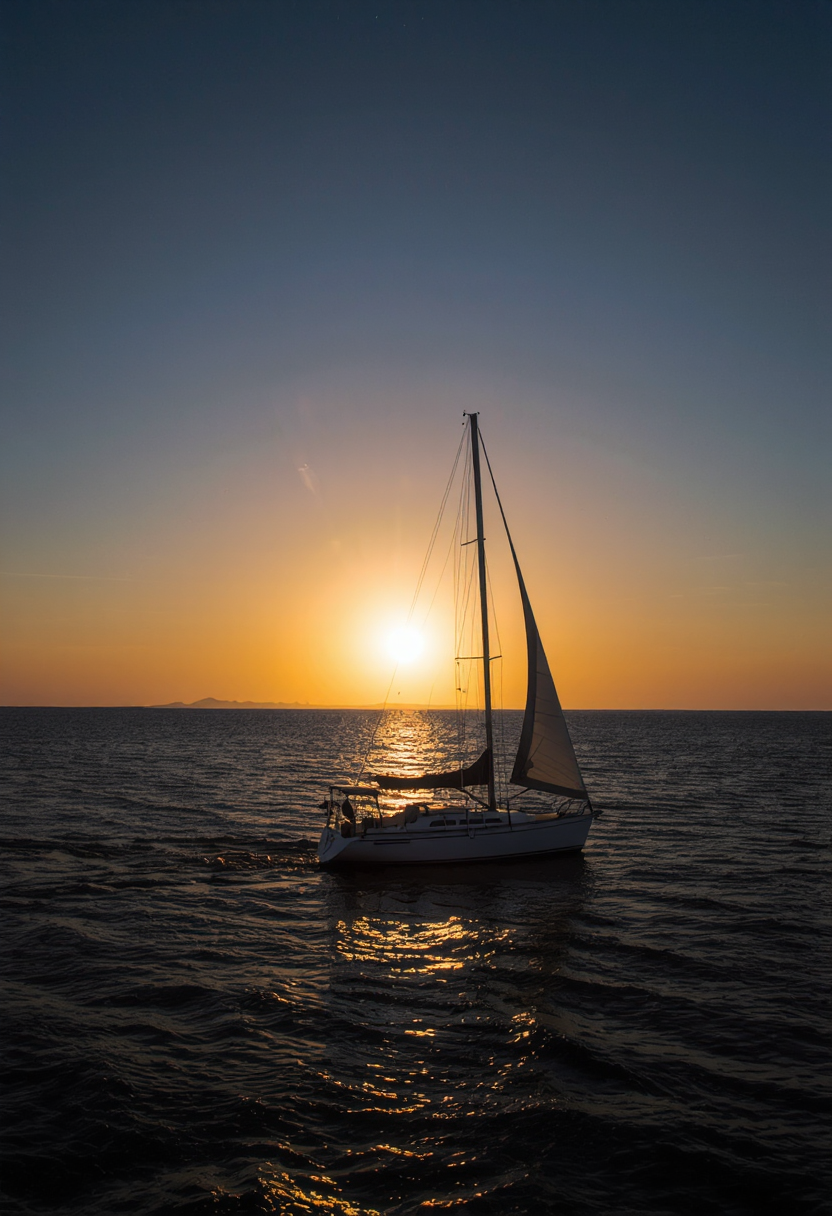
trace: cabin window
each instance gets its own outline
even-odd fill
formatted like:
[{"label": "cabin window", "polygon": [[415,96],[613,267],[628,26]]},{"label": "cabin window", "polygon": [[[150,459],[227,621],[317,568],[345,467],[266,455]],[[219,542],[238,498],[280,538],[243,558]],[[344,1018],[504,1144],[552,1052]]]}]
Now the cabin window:
[{"label": "cabin window", "polygon": [[445,826],[445,822],[443,818],[438,820],[433,820],[430,824],[431,829]]}]

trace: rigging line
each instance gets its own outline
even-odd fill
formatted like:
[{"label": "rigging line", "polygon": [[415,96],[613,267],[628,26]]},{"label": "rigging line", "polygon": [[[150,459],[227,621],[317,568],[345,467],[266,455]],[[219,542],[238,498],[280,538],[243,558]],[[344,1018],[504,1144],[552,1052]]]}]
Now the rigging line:
[{"label": "rigging line", "polygon": [[[458,592],[459,565],[458,558],[455,552],[452,569],[454,618],[453,622],[454,636],[454,642],[456,642],[457,621],[456,616]],[[460,730],[460,718],[458,684],[455,670],[454,677],[454,687],[455,693],[454,700],[455,712],[454,723],[456,728],[458,760],[462,757]],[[462,506],[462,486],[463,478],[460,484],[460,490],[457,505],[457,509],[451,543],[455,543],[457,538],[460,534]]]},{"label": "rigging line", "polygon": [[377,733],[387,707],[391,690],[396,677],[398,666],[398,661],[394,668],[382,706],[379,712],[358,774],[355,780],[356,785],[359,782],[365,770],[370,753],[374,744]]},{"label": "rigging line", "polygon": [[[492,484],[506,533],[515,567],[521,591],[521,596],[526,600],[528,598],[516,553],[496,483],[485,444],[481,440],[481,443]],[[577,757],[575,763],[577,764]]]},{"label": "rigging line", "polygon": [[[465,438],[465,431],[459,444],[448,481],[444,492],[417,583],[407,618],[408,623],[412,617],[440,527],[447,501],[455,476]],[[398,661],[393,670],[390,681],[356,780],[360,780],[364,772],[382,720],[397,673]]]},{"label": "rigging line", "polygon": [[[465,633],[469,616],[469,608],[472,603],[472,596],[474,592],[474,582],[477,571],[476,562],[470,559],[466,553],[464,561],[464,574],[465,582],[461,585],[460,616],[459,631],[457,641],[457,652],[465,648],[464,644],[466,640]],[[473,651],[475,647],[473,639],[474,627],[473,614],[470,622],[471,636],[471,644],[466,648]]]},{"label": "rigging line", "polygon": [[[457,653],[473,649],[474,624],[473,611],[469,609],[472,594],[471,587],[476,571],[476,561],[474,549],[460,545],[459,557],[461,575],[458,606],[459,620]],[[464,490],[462,525],[459,541],[470,536],[474,497],[474,487],[471,432],[470,422],[467,429],[468,441],[466,451],[466,476]],[[463,668],[465,678],[460,680],[464,687],[460,708],[460,720],[461,756],[463,764],[468,750],[468,740],[471,730],[469,715],[472,694],[471,677],[477,678],[475,671],[470,664]],[[476,688],[472,693],[476,697]]]},{"label": "rigging line", "polygon": [[[476,571],[473,565],[468,573],[468,584],[464,599],[464,609],[461,623],[459,640],[461,645],[468,643],[470,649],[475,648],[475,620],[473,610],[469,615],[468,607],[472,602],[472,590],[474,578]],[[463,657],[459,667],[465,672],[465,679],[466,685],[470,686],[471,674],[475,672],[471,660]]]},{"label": "rigging line", "polygon": [[[489,564],[486,559],[486,574],[488,589],[488,594],[494,623],[496,639],[498,649],[502,652],[502,646],[497,615]],[[492,657],[502,657],[501,653]]]},{"label": "rigging line", "polygon": [[[462,534],[465,522],[464,515],[464,498],[465,478],[463,477],[460,488],[460,493],[452,539],[454,544]],[[456,613],[458,606],[458,588],[461,575],[461,554],[456,554],[453,568],[454,576],[454,602],[455,616],[454,621],[455,631],[457,624]]]},{"label": "rigging line", "polygon": [[480,430],[480,439],[482,448],[485,455],[486,462],[494,491],[510,547],[511,553],[518,575],[522,581],[519,565],[504,511],[486,448]]},{"label": "rigging line", "polygon": [[[454,561],[454,633],[455,653],[460,650],[464,631],[464,612],[461,608],[463,597],[463,589],[467,580],[467,570],[468,554],[460,547]],[[471,485],[470,436],[470,425],[465,429],[466,450],[464,466],[465,472],[460,481],[459,499],[454,539],[459,541],[468,534],[469,525]],[[464,766],[466,734],[466,717],[465,712],[468,680],[464,680],[466,687],[463,692],[463,680],[460,674],[459,682],[455,679],[455,696],[458,756],[460,767]]]},{"label": "rigging line", "polygon": [[[467,651],[473,654],[476,649],[476,599],[475,582],[478,572],[477,560],[471,551],[466,551],[460,555],[464,576],[464,581],[460,588],[458,645],[458,653]],[[471,708],[472,682],[473,678],[474,713],[479,711],[479,672],[470,659],[462,662],[459,666],[464,673],[465,693],[464,711],[468,712]],[[472,475],[469,474],[465,524],[467,533],[470,522]],[[467,720],[464,720],[463,738],[466,734]]]},{"label": "rigging line", "polygon": [[503,664],[499,663],[495,671],[492,684],[492,704],[498,710],[494,715],[495,734],[494,738],[495,772],[499,797],[504,801],[508,797],[504,722],[504,693]]},{"label": "rigging line", "polygon": [[[497,731],[501,762],[499,770],[501,777],[501,786],[506,787],[504,797],[508,795],[507,782],[503,780],[505,776],[504,769],[505,743],[503,691],[503,673],[502,662],[498,665],[499,679],[499,701],[500,713],[498,719]],[[491,609],[491,616],[493,621],[497,645],[500,653],[493,658],[502,659],[502,645],[491,576],[489,563],[486,559],[486,573],[488,593]],[[495,775],[498,770],[495,764]]]},{"label": "rigging line", "polygon": [[[478,567],[476,554],[461,544],[458,560],[459,576],[457,583],[456,622],[456,652],[473,655],[477,649],[476,628],[476,583]],[[458,733],[461,758],[465,755],[468,727],[467,714],[470,710],[476,714],[480,713],[479,672],[470,661],[459,664],[459,682],[458,689],[460,693],[458,717],[459,724]],[[468,535],[471,521],[473,474],[469,466],[465,487],[460,536]],[[470,704],[473,692],[474,704]],[[475,685],[472,690],[472,677]]]},{"label": "rigging line", "polygon": [[[457,740],[457,758],[462,768],[463,746],[461,702],[461,684],[458,680],[455,666],[454,673],[455,703],[455,721]],[[458,614],[460,567],[460,553],[455,553],[453,565],[453,595],[454,617],[453,624],[455,653],[458,634]],[[463,514],[463,485],[461,484],[454,531],[452,540],[454,544],[462,534]]]},{"label": "rigging line", "polygon": [[409,623],[413,614],[427,570],[452,486],[465,439],[464,433],[459,444],[450,475],[441,501],[439,510],[430,539],[427,552],[419,576],[407,619]]},{"label": "rigging line", "polygon": [[[466,583],[462,589],[463,598],[461,607],[462,611],[458,650],[463,649],[463,644],[466,640],[464,636],[469,606],[472,602],[472,595],[474,591],[474,580],[477,572],[475,564],[471,563],[466,573]],[[466,648],[472,650],[476,649],[473,637],[473,616],[472,623],[471,645]]]},{"label": "rigging line", "polygon": [[[457,625],[456,616],[459,571],[458,566],[458,559],[455,552],[452,569],[452,583],[454,614],[453,629],[454,627],[454,642],[456,642],[456,629]],[[451,540],[451,544],[455,546],[460,522],[461,502],[457,510],[457,515]]]},{"label": "rigging line", "polygon": [[[459,640],[464,629],[464,621],[465,613],[463,596],[468,577],[468,555],[460,548],[456,563],[458,574],[455,590],[455,650],[459,650]],[[470,505],[470,472],[467,472],[461,491],[459,519],[460,526],[459,537],[461,547],[461,537],[467,534],[468,528]]]},{"label": "rigging line", "polygon": [[515,568],[522,593],[525,594],[525,587],[520,570],[519,564],[501,500],[486,447],[480,430],[479,436],[482,449],[484,454],[496,500],[500,511]]},{"label": "rigging line", "polygon": [[[466,491],[468,476],[467,471],[462,474],[460,482],[459,496],[453,534],[454,542],[462,538],[466,525]],[[458,606],[457,593],[461,570],[462,557],[461,552],[455,556],[454,565],[454,599],[455,613]],[[468,463],[466,450],[465,470],[467,470]],[[455,617],[455,627],[457,622]]]},{"label": "rigging line", "polygon": [[442,568],[437,579],[433,595],[427,610],[422,620],[422,626],[423,628],[430,616],[444,576],[451,554],[453,550],[455,537],[452,535]]}]

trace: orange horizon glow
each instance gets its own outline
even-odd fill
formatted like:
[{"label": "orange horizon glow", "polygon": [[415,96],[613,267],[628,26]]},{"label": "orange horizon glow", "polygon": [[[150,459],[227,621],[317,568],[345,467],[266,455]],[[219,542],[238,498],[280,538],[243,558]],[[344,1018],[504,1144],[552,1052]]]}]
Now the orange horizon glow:
[{"label": "orange horizon glow", "polygon": [[[383,468],[384,435],[366,455],[339,466],[337,435],[330,444],[330,465],[313,476],[305,460],[276,480],[274,454],[248,453],[240,468],[230,469],[225,492],[177,486],[189,509],[173,512],[170,500],[154,503],[150,514],[169,523],[122,539],[117,565],[109,538],[50,571],[16,569],[3,571],[3,657],[0,701],[7,705],[151,705],[203,699],[362,707],[380,704],[390,688],[390,703],[444,706],[455,704],[451,591],[438,593],[430,616],[410,622],[424,634],[424,654],[394,671],[387,644],[391,630],[403,627],[451,453],[440,462],[430,452]],[[557,478],[548,477],[545,455],[522,451],[514,440],[496,446],[489,435],[492,458],[535,612],[562,704],[568,709],[830,709],[829,629],[821,594],[805,595],[805,586],[781,563],[781,579],[753,552],[707,552],[710,507],[692,507],[688,494],[672,495],[659,479],[587,451],[569,451]],[[525,701],[525,650],[520,605],[510,561],[490,544],[500,529],[493,510],[486,527],[503,660],[495,672],[496,707],[521,709]],[[584,477],[607,488],[591,497],[580,494]],[[374,469],[376,481],[355,475]]]}]

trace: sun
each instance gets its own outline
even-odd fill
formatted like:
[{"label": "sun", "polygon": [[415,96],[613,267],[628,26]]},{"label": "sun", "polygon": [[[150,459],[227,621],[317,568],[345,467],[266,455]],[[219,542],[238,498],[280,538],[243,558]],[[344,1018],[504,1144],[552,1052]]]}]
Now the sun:
[{"label": "sun", "polygon": [[408,626],[404,626],[392,630],[386,635],[385,646],[388,654],[399,664],[411,663],[420,657],[424,649],[424,639],[418,630]]}]

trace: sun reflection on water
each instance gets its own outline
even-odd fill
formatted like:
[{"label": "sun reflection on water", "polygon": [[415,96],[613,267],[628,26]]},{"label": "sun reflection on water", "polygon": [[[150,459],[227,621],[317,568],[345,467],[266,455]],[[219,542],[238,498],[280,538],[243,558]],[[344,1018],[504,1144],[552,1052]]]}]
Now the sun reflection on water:
[{"label": "sun reflection on water", "polygon": [[328,1036],[310,1070],[310,1088],[323,1104],[320,1117],[339,1123],[338,1141],[316,1161],[297,1143],[262,1172],[263,1210],[344,1216],[372,1216],[372,1191],[382,1176],[403,1211],[462,1207],[475,1201],[495,1203],[516,1172],[516,1156],[506,1148],[504,1163],[495,1174],[483,1148],[468,1139],[472,1115],[504,1126],[513,1111],[527,1107],[530,1087],[542,1112],[554,1110],[563,1100],[552,1088],[546,1060],[547,1042],[557,1033],[551,1000],[575,916],[585,897],[588,870],[581,859],[564,864],[490,868],[459,874],[429,872],[327,877],[328,984],[321,997]]},{"label": "sun reflection on water", "polygon": [[264,1169],[260,1176],[263,1202],[269,1206],[262,1210],[278,1213],[329,1213],[333,1216],[381,1216],[376,1208],[358,1207],[340,1194],[326,1194],[314,1188],[315,1184],[337,1189],[337,1182],[324,1175],[309,1175],[308,1181],[314,1185],[305,1189],[285,1171],[269,1173]]},{"label": "sun reflection on water", "polygon": [[459,955],[459,948],[469,939],[470,933],[459,917],[454,916],[446,921],[412,923],[360,917],[350,922],[341,919],[336,926],[337,939],[336,950],[344,960],[353,963],[369,962],[387,964],[391,974],[418,974],[427,976],[445,971],[461,970],[465,965],[465,959]]},{"label": "sun reflection on water", "polygon": [[[427,712],[400,711],[387,714],[381,723],[367,763],[367,771],[409,777],[426,772],[443,771],[472,762],[484,748],[484,735],[477,714],[468,713],[459,717],[456,730],[453,734],[447,730],[446,724]],[[385,801],[393,810],[414,798],[413,792],[397,793],[392,791],[385,795]],[[457,791],[443,790],[438,792],[442,802],[467,802],[465,796]]]}]

